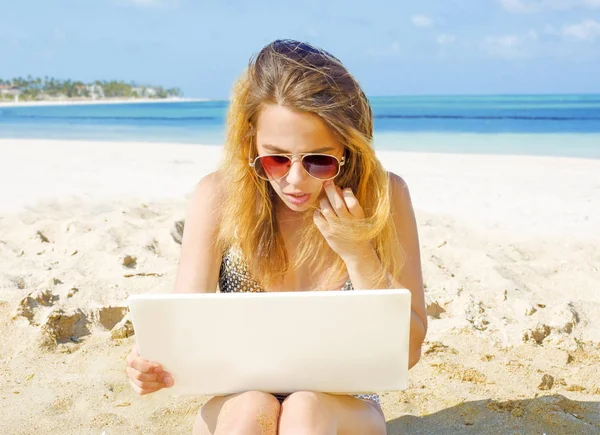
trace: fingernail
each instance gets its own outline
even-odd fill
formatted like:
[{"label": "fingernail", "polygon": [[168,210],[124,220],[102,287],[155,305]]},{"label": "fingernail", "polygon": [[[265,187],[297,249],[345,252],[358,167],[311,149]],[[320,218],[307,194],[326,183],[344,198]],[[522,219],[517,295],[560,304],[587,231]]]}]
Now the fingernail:
[{"label": "fingernail", "polygon": [[154,369],[154,373],[160,373],[162,371],[161,367],[155,367]]},{"label": "fingernail", "polygon": [[168,376],[166,376],[163,380],[164,384],[168,386],[172,386],[173,382],[172,378]]}]

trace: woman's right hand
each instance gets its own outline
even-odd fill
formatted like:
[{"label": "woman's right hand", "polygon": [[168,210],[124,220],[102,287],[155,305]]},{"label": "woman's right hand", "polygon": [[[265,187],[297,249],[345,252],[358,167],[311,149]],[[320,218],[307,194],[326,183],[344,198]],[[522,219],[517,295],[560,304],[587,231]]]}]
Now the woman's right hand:
[{"label": "woman's right hand", "polygon": [[164,371],[160,364],[145,360],[140,357],[137,345],[134,345],[133,349],[127,357],[127,374],[131,385],[134,391],[140,395],[144,395],[158,391],[163,388],[167,388],[173,386],[173,380],[170,374]]}]

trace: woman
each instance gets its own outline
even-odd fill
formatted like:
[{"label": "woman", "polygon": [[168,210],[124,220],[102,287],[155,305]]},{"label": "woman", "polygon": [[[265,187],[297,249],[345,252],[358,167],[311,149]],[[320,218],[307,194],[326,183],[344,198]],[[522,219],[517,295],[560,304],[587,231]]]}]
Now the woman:
[{"label": "woman", "polygon": [[[408,188],[400,177],[384,170],[372,148],[373,121],[370,105],[359,85],[338,60],[327,52],[296,41],[278,40],[263,48],[236,85],[230,107],[224,159],[219,170],[203,178],[198,184],[190,204],[183,239],[175,292],[240,291],[300,291],[311,290],[407,288],[412,294],[409,367],[417,363],[427,327],[417,231]],[[386,434],[385,420],[377,394],[351,396],[302,391],[283,397],[250,390],[241,394],[212,398],[201,409],[194,426],[194,434]],[[157,363],[141,360],[135,346],[128,358],[127,370],[133,388],[140,396],[171,386],[174,381]]]}]

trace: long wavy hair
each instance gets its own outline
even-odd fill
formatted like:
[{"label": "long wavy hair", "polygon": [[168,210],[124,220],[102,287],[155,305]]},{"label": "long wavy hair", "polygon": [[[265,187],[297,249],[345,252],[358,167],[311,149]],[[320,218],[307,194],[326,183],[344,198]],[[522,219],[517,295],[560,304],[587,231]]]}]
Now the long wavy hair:
[{"label": "long wavy hair", "polygon": [[330,226],[333,233],[371,243],[383,266],[374,278],[380,281],[398,275],[403,263],[403,256],[393,222],[389,176],[379,161],[372,146],[373,132],[373,120],[371,107],[366,96],[357,82],[338,59],[329,53],[306,43],[290,40],[278,40],[269,44],[250,60],[248,67],[234,86],[227,118],[227,131],[223,158],[220,169],[224,184],[221,221],[217,241],[220,253],[234,246],[248,263],[254,279],[264,288],[278,282],[289,270],[306,264],[311,268],[327,265],[324,288],[342,280],[346,272],[345,263],[329,246],[313,221],[312,212],[304,213],[301,243],[296,257],[289,260],[279,228],[275,211],[277,196],[270,183],[257,177],[249,165],[249,159],[257,155],[255,126],[262,107],[266,104],[278,104],[294,110],[314,114],[324,121],[345,148],[346,162],[335,181],[337,186],[351,188],[365,212],[365,219],[361,219],[353,229],[336,220]]}]

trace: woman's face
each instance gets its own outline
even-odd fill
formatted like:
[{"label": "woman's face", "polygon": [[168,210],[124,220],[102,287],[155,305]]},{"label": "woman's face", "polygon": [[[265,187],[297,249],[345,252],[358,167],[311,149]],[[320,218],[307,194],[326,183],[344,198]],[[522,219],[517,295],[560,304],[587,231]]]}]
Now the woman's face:
[{"label": "woman's face", "polygon": [[[323,121],[317,116],[312,114],[294,111],[283,106],[272,104],[263,106],[257,120],[256,142],[259,155],[270,154],[287,154],[320,153],[333,155],[341,161],[344,151],[343,147]],[[287,175],[278,180],[270,180],[271,185],[281,200],[289,209],[299,212],[305,211],[318,202],[321,193],[323,182],[310,176],[303,167],[300,156],[293,159],[292,165]]]}]

